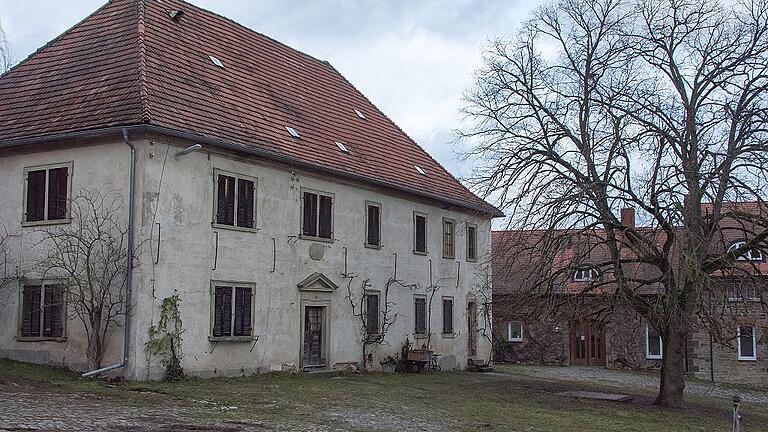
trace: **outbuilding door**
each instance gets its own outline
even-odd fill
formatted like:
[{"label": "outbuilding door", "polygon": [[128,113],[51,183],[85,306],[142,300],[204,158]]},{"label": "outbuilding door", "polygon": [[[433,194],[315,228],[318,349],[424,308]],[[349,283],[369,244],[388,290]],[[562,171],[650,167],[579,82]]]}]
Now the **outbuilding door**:
[{"label": "outbuilding door", "polygon": [[605,336],[604,327],[602,323],[595,321],[577,321],[571,325],[570,339],[571,365],[594,366],[606,366],[605,351]]}]

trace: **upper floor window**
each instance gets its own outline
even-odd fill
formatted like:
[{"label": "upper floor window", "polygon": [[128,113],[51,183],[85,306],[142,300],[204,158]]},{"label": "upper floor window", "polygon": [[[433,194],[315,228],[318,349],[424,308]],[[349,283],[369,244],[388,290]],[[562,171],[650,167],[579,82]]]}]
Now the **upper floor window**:
[{"label": "upper floor window", "polygon": [[467,260],[472,261],[477,260],[477,227],[472,225],[467,225],[466,233],[467,233],[466,239],[467,243],[466,256]]},{"label": "upper floor window", "polygon": [[422,213],[414,212],[414,253],[421,254],[427,254],[427,215]]},{"label": "upper floor window", "polygon": [[244,337],[251,337],[253,332],[252,329],[252,286],[234,286],[221,283],[215,283],[213,289],[213,301],[212,334],[213,338]]},{"label": "upper floor window", "polygon": [[661,337],[651,324],[646,324],[645,335],[646,359],[663,359],[663,343]]},{"label": "upper floor window", "polygon": [[65,309],[64,300],[65,286],[59,282],[50,284],[42,283],[25,285],[22,289],[20,330],[19,334],[21,338],[60,338],[64,336]]},{"label": "upper floor window", "polygon": [[366,246],[377,247],[381,247],[381,204],[370,202],[366,202]]},{"label": "upper floor window", "polygon": [[[763,261],[764,257],[762,252],[758,249],[750,249],[745,252],[738,257],[737,258],[738,261]],[[728,250],[730,252],[735,250],[745,245],[747,243],[744,241],[738,241],[731,245]]]},{"label": "upper floor window", "polygon": [[740,325],[737,330],[738,360],[755,361],[756,359],[756,345],[755,330],[753,326],[745,325]]},{"label": "upper floor window", "polygon": [[72,163],[67,163],[37,167],[25,168],[24,172],[25,178],[25,199],[23,223],[49,222],[64,221],[69,218],[69,196],[71,181]]},{"label": "upper floor window", "polygon": [[599,277],[599,273],[596,268],[589,266],[584,266],[577,269],[574,274],[573,279],[574,282],[589,282],[596,281]]},{"label": "upper floor window", "polygon": [[523,326],[521,321],[509,321],[507,326],[508,340],[510,342],[523,342]]},{"label": "upper floor window", "polygon": [[302,205],[303,209],[302,234],[304,236],[331,240],[333,237],[333,195],[331,194],[313,191],[304,191]]},{"label": "upper floor window", "polygon": [[727,300],[731,302],[744,301],[742,300],[751,301],[761,301],[762,297],[761,288],[753,281],[745,281],[743,282],[738,282],[732,285],[727,288]]},{"label": "upper floor window", "polygon": [[217,197],[215,204],[216,224],[220,225],[241,227],[251,229],[255,227],[256,201],[255,197],[256,185],[256,179],[248,177],[230,174],[226,174],[217,172],[215,178]]},{"label": "upper floor window", "polygon": [[452,219],[443,218],[443,258],[455,258],[455,221]]},{"label": "upper floor window", "polygon": [[367,335],[377,335],[380,333],[379,314],[380,314],[379,307],[379,294],[375,292],[369,292],[365,294],[365,329]]}]

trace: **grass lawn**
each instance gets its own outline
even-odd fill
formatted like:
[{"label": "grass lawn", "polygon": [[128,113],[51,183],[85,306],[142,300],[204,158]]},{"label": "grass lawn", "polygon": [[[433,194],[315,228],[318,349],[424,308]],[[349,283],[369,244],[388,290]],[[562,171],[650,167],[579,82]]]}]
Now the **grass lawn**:
[{"label": "grass lawn", "polygon": [[[266,429],[358,430],[559,431],[730,431],[730,405],[728,401],[691,397],[685,410],[663,410],[652,406],[653,395],[638,389],[623,389],[636,397],[632,403],[616,403],[579,400],[555,395],[560,390],[604,390],[616,392],[616,388],[561,381],[539,381],[512,373],[490,375],[462,372],[418,375],[412,374],[352,374],[335,377],[312,376],[305,374],[272,374],[235,378],[197,379],[174,383],[135,382],[114,385],[102,380],[84,380],[69,371],[0,360],[0,396],[12,397],[14,392],[39,393],[41,399],[50,394],[87,394],[97,396],[98,402],[135,407],[160,408],[175,411],[190,424],[226,424],[230,426],[255,421],[270,426]],[[747,408],[745,431],[768,431],[768,406]]]}]

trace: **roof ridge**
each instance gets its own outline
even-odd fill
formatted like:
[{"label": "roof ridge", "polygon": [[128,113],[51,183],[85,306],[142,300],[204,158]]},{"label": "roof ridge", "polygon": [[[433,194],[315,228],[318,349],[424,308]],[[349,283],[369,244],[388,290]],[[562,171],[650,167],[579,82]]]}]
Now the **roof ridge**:
[{"label": "roof ridge", "polygon": [[137,22],[137,38],[139,53],[138,78],[139,91],[141,106],[141,122],[150,124],[151,118],[148,93],[146,82],[146,55],[145,32],[145,16],[146,4],[144,0],[137,0],[138,11]]}]

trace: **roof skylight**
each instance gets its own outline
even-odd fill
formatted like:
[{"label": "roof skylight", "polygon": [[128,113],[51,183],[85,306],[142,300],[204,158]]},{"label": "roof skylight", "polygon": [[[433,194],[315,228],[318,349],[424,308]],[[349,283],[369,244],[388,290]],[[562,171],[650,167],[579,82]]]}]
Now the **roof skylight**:
[{"label": "roof skylight", "polygon": [[299,139],[300,137],[299,133],[293,128],[289,126],[285,126],[285,128],[288,132],[293,138]]},{"label": "roof skylight", "polygon": [[224,66],[222,62],[217,58],[209,55],[209,57],[213,64],[219,67],[223,68]]},{"label": "roof skylight", "polygon": [[425,176],[427,175],[425,171],[419,166],[418,165],[414,165],[414,167],[418,173]]},{"label": "roof skylight", "polygon": [[354,109],[354,111],[359,118],[365,120],[366,118],[364,114],[360,111],[356,109]]},{"label": "roof skylight", "polygon": [[335,142],[335,144],[339,149],[341,152],[345,153],[349,153],[348,149],[347,148],[343,143],[339,142]]}]

